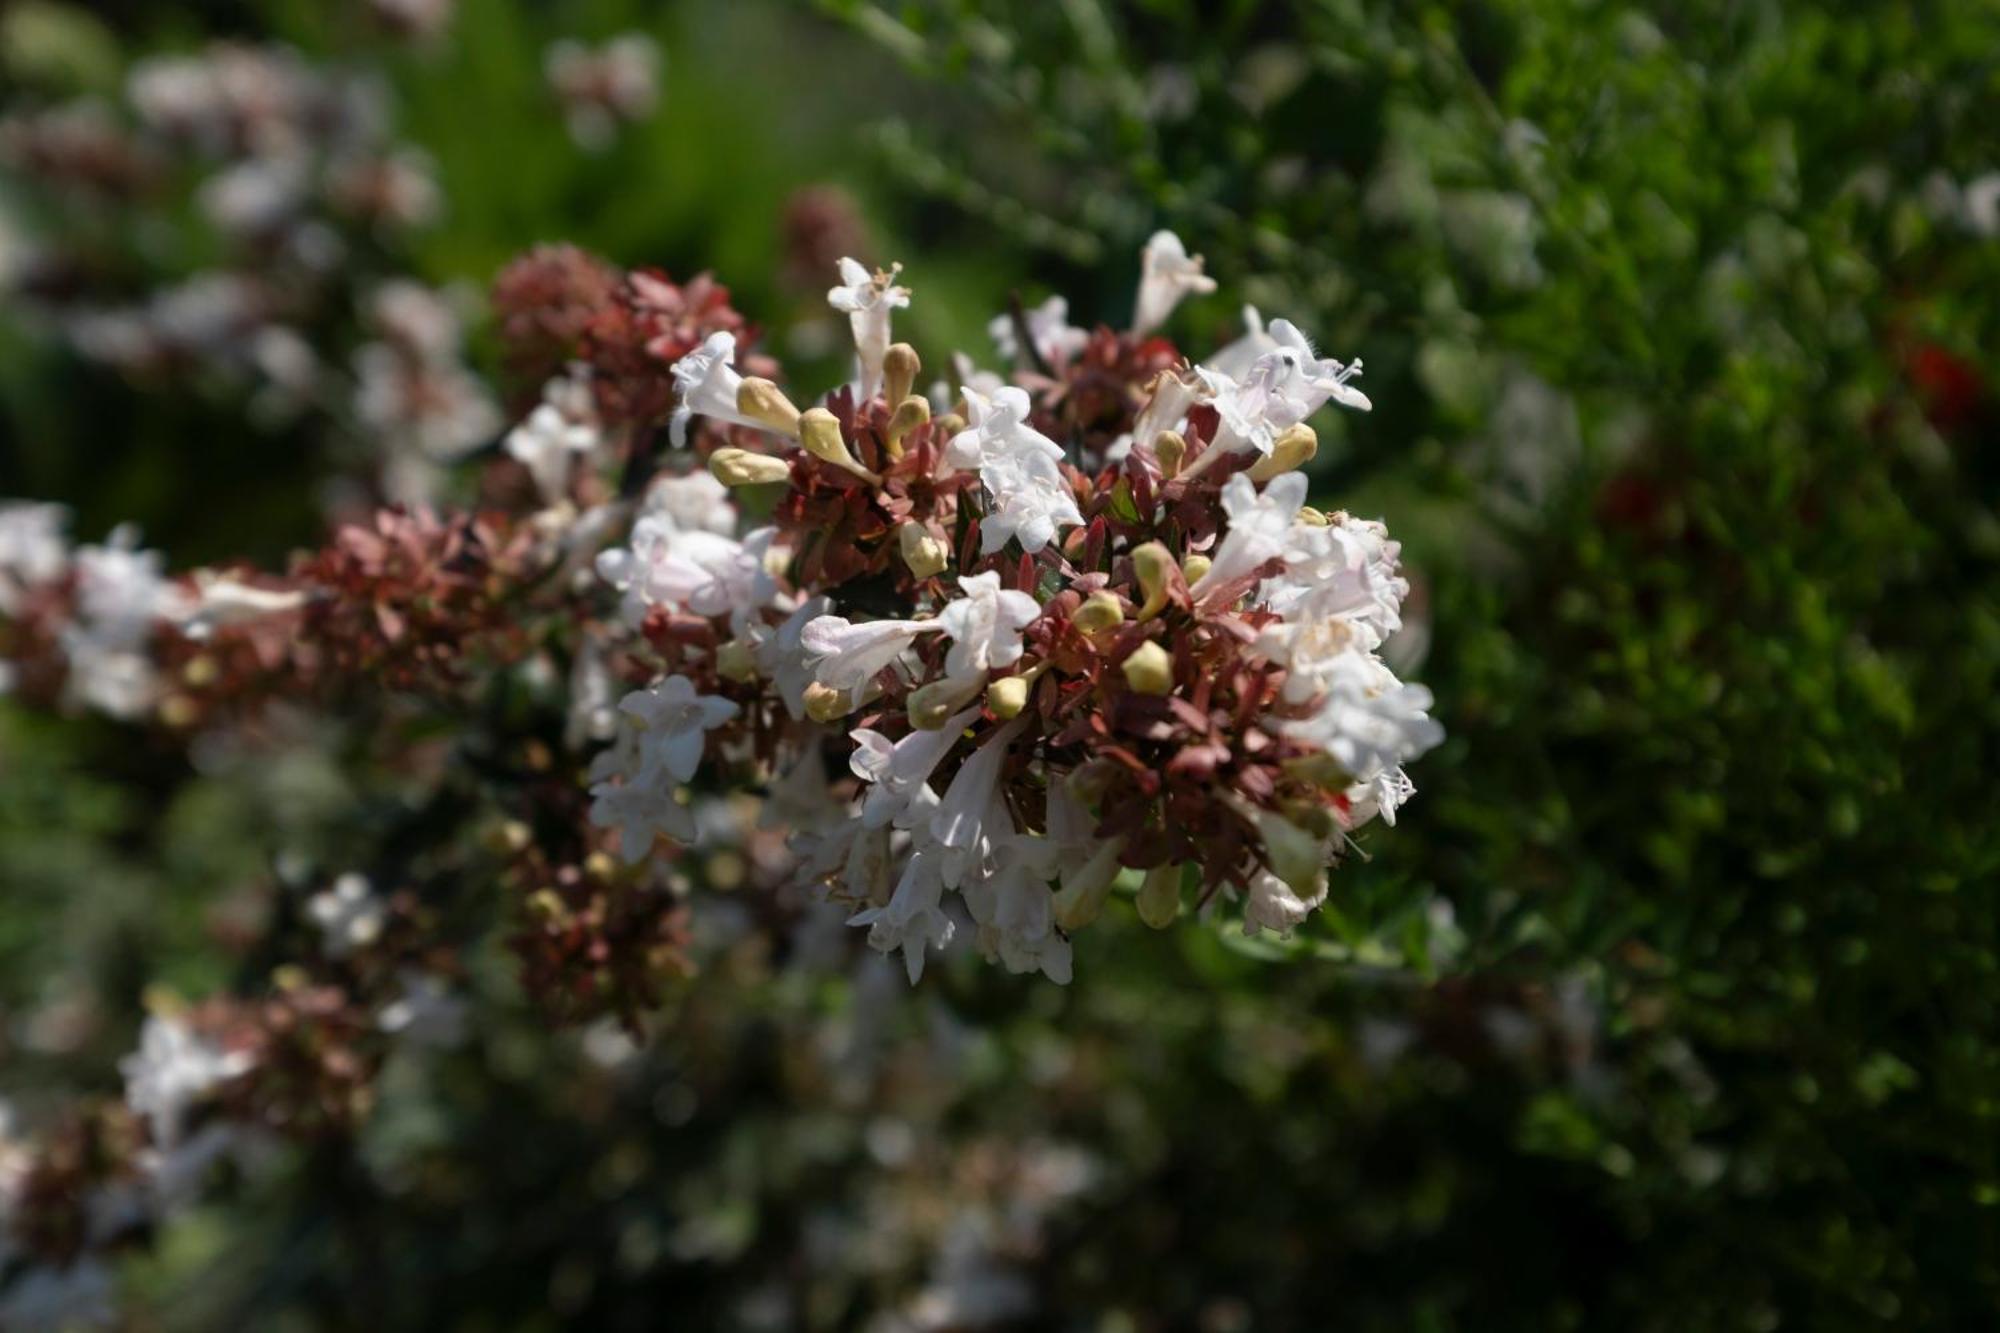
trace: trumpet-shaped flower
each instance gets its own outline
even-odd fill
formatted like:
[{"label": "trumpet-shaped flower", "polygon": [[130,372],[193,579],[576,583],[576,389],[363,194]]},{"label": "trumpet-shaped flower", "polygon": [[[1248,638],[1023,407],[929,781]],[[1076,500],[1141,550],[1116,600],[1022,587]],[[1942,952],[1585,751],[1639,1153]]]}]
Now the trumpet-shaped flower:
[{"label": "trumpet-shaped flower", "polygon": [[799,636],[816,681],[833,689],[852,692],[860,690],[897,659],[921,636],[942,629],[937,621],[883,620],[854,623],[841,616],[819,616],[804,625]]},{"label": "trumpet-shaped flower", "polygon": [[1022,631],[1040,615],[1041,607],[1030,594],[1000,587],[1000,575],[990,571],[977,575],[958,579],[965,596],[945,606],[937,618],[937,625],[955,641],[946,659],[947,674],[955,679],[968,679],[993,668],[1008,666],[1021,658],[1023,650]]},{"label": "trumpet-shaped flower", "polygon": [[1302,473],[1290,472],[1271,480],[1260,494],[1248,476],[1240,472],[1230,477],[1221,490],[1221,504],[1230,521],[1209,568],[1189,590],[1196,596],[1251,576],[1259,567],[1284,554],[1294,521],[1304,502],[1308,482]]},{"label": "trumpet-shaped flower", "polygon": [[697,771],[706,746],[706,733],[726,724],[740,713],[739,705],[723,697],[700,694],[691,680],[678,673],[656,682],[646,689],[627,694],[618,706],[621,714],[639,733],[641,759],[638,780],[652,786],[663,777],[677,783],[687,783]]},{"label": "trumpet-shaped flower", "polygon": [[1180,238],[1172,231],[1160,230],[1148,240],[1141,254],[1141,276],[1132,324],[1132,332],[1143,336],[1163,325],[1184,297],[1214,292],[1217,283],[1203,272],[1204,261],[1201,256],[1190,256]]},{"label": "trumpet-shaped flower", "polygon": [[961,737],[962,732],[978,717],[979,709],[971,708],[956,714],[936,730],[914,730],[895,743],[871,729],[861,728],[852,732],[856,747],[849,764],[854,774],[871,784],[864,799],[862,820],[869,827],[895,826],[909,829],[927,819],[937,810],[938,798],[929,785],[930,776]]},{"label": "trumpet-shaped flower", "polygon": [[869,946],[883,953],[902,951],[910,983],[914,985],[921,977],[927,949],[944,950],[954,936],[954,925],[941,907],[944,888],[937,849],[920,845],[911,854],[887,904],[857,912],[848,924],[869,927]]},{"label": "trumpet-shaped flower", "polygon": [[838,261],[842,284],[828,291],[828,304],[836,311],[848,314],[861,370],[859,395],[864,399],[874,396],[882,387],[884,362],[891,343],[891,311],[909,305],[910,292],[893,281],[902,266],[896,264],[888,271],[872,272],[850,257]]},{"label": "trumpet-shaped flower", "polygon": [[674,363],[672,372],[680,402],[671,418],[670,437],[674,447],[685,447],[688,424],[695,415],[765,431],[770,428],[739,411],[738,396],[744,379],[735,367],[736,341],[734,333],[720,331],[710,334],[701,345]]}]

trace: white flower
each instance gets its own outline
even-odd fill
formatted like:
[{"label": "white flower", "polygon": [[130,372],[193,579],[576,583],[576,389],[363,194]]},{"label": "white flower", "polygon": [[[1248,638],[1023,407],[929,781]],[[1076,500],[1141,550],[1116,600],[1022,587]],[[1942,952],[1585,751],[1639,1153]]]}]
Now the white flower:
[{"label": "white flower", "polygon": [[1313,891],[1308,897],[1296,892],[1283,878],[1268,870],[1259,870],[1250,880],[1244,911],[1244,934],[1254,936],[1262,929],[1270,930],[1282,936],[1287,935],[1325,901],[1328,890],[1328,876],[1322,871],[1313,882]]},{"label": "white flower", "polygon": [[1082,521],[1072,488],[1061,470],[1062,448],[1026,423],[1031,409],[1026,392],[1006,385],[989,398],[968,387],[963,390],[972,424],[948,443],[944,461],[956,468],[977,468],[993,508],[981,521],[982,553],[989,554],[1002,548],[1010,538],[1019,540],[1024,551],[1034,554],[1054,538],[1059,525],[1075,525]]},{"label": "white flower", "polygon": [[1359,652],[1345,655],[1330,676],[1322,702],[1310,717],[1285,725],[1285,735],[1326,752],[1357,782],[1368,782],[1387,770],[1420,756],[1443,740],[1443,728],[1427,715],[1434,700],[1427,687],[1399,682],[1385,665]]},{"label": "white flower", "polygon": [[57,504],[10,501],[0,503],[0,613],[12,613],[18,609],[20,594],[28,588],[54,580],[63,574],[69,565],[69,548],[64,531],[69,517],[66,508]]},{"label": "white flower", "polygon": [[139,1050],[121,1060],[119,1067],[126,1083],[125,1100],[133,1112],[146,1120],[154,1146],[169,1148],[181,1139],[190,1111],[218,1085],[245,1072],[251,1063],[247,1054],[226,1052],[178,1017],[149,1016],[142,1030]]},{"label": "white flower", "polygon": [[368,879],[356,872],[340,875],[329,888],[313,896],[307,903],[307,914],[321,930],[327,954],[336,958],[345,956],[358,948],[365,948],[379,939],[387,922],[387,906],[373,891]]},{"label": "white flower", "polygon": [[182,632],[190,639],[201,640],[210,636],[214,630],[250,623],[269,616],[285,614],[304,605],[305,595],[302,591],[261,588],[203,571],[196,573],[197,595],[195,604],[181,625]]},{"label": "white flower", "polygon": [[599,575],[625,595],[624,611],[629,624],[642,624],[649,608],[658,606],[706,617],[729,615],[746,623],[750,614],[769,604],[778,591],[762,560],[775,530],[759,529],[739,540],[705,530],[687,530],[664,514],[648,513],[634,523],[629,547],[602,551],[595,560]]},{"label": "white flower", "polygon": [[869,927],[868,945],[884,954],[901,949],[910,983],[914,985],[921,977],[927,947],[942,951],[953,938],[954,926],[941,907],[944,888],[937,851],[920,845],[912,852],[887,905],[862,910],[849,919],[849,924]]},{"label": "white flower", "polygon": [[1381,523],[1340,516],[1326,525],[1294,524],[1283,556],[1287,568],[1260,586],[1258,599],[1269,609],[1304,628],[1316,629],[1320,621],[1337,620],[1353,628],[1362,647],[1372,651],[1401,626],[1400,608],[1410,586],[1399,574],[1400,544],[1390,539]]},{"label": "white flower", "polygon": [[1223,587],[1251,575],[1262,565],[1284,553],[1296,517],[1304,502],[1308,482],[1301,472],[1287,472],[1269,482],[1261,494],[1245,473],[1232,475],[1221,490],[1221,504],[1229,519],[1228,528],[1213,557],[1211,566],[1189,590],[1198,598],[1211,589]]},{"label": "white flower", "polygon": [[893,283],[902,266],[894,264],[888,272],[871,272],[850,257],[838,261],[842,285],[829,290],[828,303],[834,310],[848,314],[861,369],[860,397],[865,400],[880,391],[883,378],[883,364],[891,342],[891,310],[909,306],[910,291]]},{"label": "white flower", "polygon": [[735,369],[736,341],[734,333],[719,331],[710,335],[700,347],[686,354],[671,367],[679,402],[671,419],[670,438],[674,447],[685,447],[689,420],[696,415],[768,432],[768,427],[738,411],[738,395],[744,377]]},{"label": "white flower", "polygon": [[1040,972],[1060,985],[1071,980],[1072,956],[1070,942],[1055,929],[1054,896],[1047,882],[1056,874],[1060,845],[1046,838],[1013,834],[996,838],[994,873],[963,884],[960,891],[980,930],[981,949],[998,957],[1011,973]]},{"label": "white flower", "polygon": [[987,858],[996,839],[1014,832],[1013,823],[999,790],[999,780],[1012,743],[1028,721],[1021,717],[992,733],[961,766],[944,795],[930,825],[931,834],[942,847],[953,854],[945,864],[945,882],[957,886],[967,871]]},{"label": "white flower", "polygon": [[[1072,358],[1089,343],[1089,331],[1068,324],[1068,301],[1060,295],[1052,295],[1040,305],[1024,312],[1024,320],[1033,346],[1043,362],[1051,366],[1059,366]],[[1002,314],[989,321],[988,331],[1002,357],[1017,362],[1024,359],[1014,319],[1011,314]]]},{"label": "white flower", "polygon": [[190,601],[181,589],[160,575],[161,555],[138,549],[136,531],[122,526],[104,546],[85,546],[76,551],[77,597],[76,616],[61,634],[68,670],[65,688],[72,698],[119,718],[135,718],[150,708],[157,690],[157,678],[145,649],[159,622],[177,622],[189,615]]},{"label": "white flower", "polygon": [[1359,827],[1379,815],[1386,824],[1395,826],[1397,811],[1416,793],[1415,785],[1401,766],[1385,769],[1370,780],[1350,787],[1345,794],[1349,802],[1346,818],[1348,827]]},{"label": "white flower", "polygon": [[377,1025],[382,1031],[431,1047],[451,1047],[461,1043],[465,1035],[467,1006],[465,1001],[453,992],[442,978],[426,973],[407,970],[400,975],[401,992],[398,998],[383,1007],[377,1017]]},{"label": "white flower", "polygon": [[621,855],[628,864],[635,864],[647,857],[658,835],[683,844],[692,843],[698,834],[692,810],[676,801],[671,791],[626,782],[600,781],[592,787],[591,823],[599,827],[619,830]]},{"label": "white flower", "polygon": [[840,616],[822,614],[804,625],[799,638],[817,681],[833,689],[852,692],[861,690],[908,649],[918,637],[944,628],[938,621],[880,620],[855,624]]},{"label": "white flower", "polygon": [[1132,324],[1132,332],[1142,336],[1162,326],[1185,296],[1205,294],[1215,291],[1216,283],[1203,272],[1203,259],[1199,256],[1189,256],[1182,241],[1170,230],[1155,232],[1143,248],[1140,282]]},{"label": "white flower", "polygon": [[680,475],[664,475],[653,482],[646,495],[644,509],[645,515],[667,522],[680,531],[705,531],[724,536],[734,535],[738,521],[738,512],[727,487],[705,469],[697,469]]},{"label": "white flower", "polygon": [[915,729],[902,739],[893,743],[873,729],[859,728],[850,733],[857,746],[849,761],[852,772],[870,784],[864,799],[862,822],[870,828],[892,824],[907,829],[930,817],[938,805],[938,798],[928,784],[931,774],[959,740],[963,732],[980,714],[976,707],[959,713],[934,730]]},{"label": "white flower", "polygon": [[1370,401],[1348,381],[1361,372],[1361,363],[1344,364],[1334,359],[1320,359],[1305,336],[1287,320],[1273,320],[1267,334],[1274,346],[1258,357],[1239,378],[1210,365],[1197,368],[1221,420],[1213,448],[1222,453],[1254,451],[1268,456],[1279,434],[1305,421],[1330,400],[1358,410],[1370,410]]},{"label": "white flower", "polygon": [[993,668],[1008,666],[1021,658],[1023,650],[1022,631],[1040,615],[1042,609],[1031,595],[1017,590],[1001,590],[999,573],[990,571],[958,579],[965,596],[946,605],[937,615],[937,626],[955,641],[946,658],[946,674],[955,679],[968,679]]},{"label": "white flower", "polygon": [[675,784],[690,781],[699,766],[706,744],[706,733],[727,723],[740,713],[739,705],[723,697],[700,694],[689,678],[676,674],[655,682],[646,689],[627,694],[619,705],[620,713],[638,732],[641,763],[635,778],[643,785],[659,785],[662,773]]},{"label": "white flower", "polygon": [[572,379],[561,375],[545,386],[544,401],[507,435],[503,445],[506,453],[527,467],[544,501],[552,504],[566,496],[573,460],[597,450],[603,441],[587,391],[580,396],[571,391]]},{"label": "white flower", "polygon": [[804,599],[775,629],[762,621],[749,626],[757,670],[772,682],[793,720],[805,718],[804,696],[807,686],[813,682],[813,659],[803,644],[803,631],[808,624],[825,614],[833,602],[823,594]]},{"label": "white flower", "polygon": [[1268,332],[1260,311],[1254,306],[1245,304],[1241,311],[1245,332],[1204,360],[1203,364],[1218,373],[1240,379],[1260,357],[1277,348],[1279,342]]}]

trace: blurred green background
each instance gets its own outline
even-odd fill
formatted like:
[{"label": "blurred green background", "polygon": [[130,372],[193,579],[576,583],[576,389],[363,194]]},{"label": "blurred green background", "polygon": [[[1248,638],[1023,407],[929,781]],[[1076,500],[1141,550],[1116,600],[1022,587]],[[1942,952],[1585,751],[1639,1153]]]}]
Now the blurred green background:
[{"label": "blurred green background", "polygon": [[[1196,358],[1235,335],[1241,303],[1296,320],[1336,356],[1363,356],[1374,411],[1325,426],[1314,502],[1388,520],[1416,586],[1405,674],[1433,687],[1450,740],[1416,767],[1419,797],[1338,874],[1325,912],[1282,947],[1107,918],[1083,943],[1067,990],[957,960],[909,990],[822,911],[784,916],[713,889],[693,901],[701,969],[636,1049],[615,1033],[553,1034],[511,995],[503,954],[475,955],[491,1009],[466,1049],[393,1062],[359,1144],[315,1149],[205,1206],[124,1272],[139,1328],[1833,1329],[1990,1327],[2000,1303],[2000,807],[2000,411],[2000,10],[1968,4],[1370,2],[464,2],[434,38],[398,38],[359,4],[10,5],[3,48],[13,112],[119,96],[130,61],[226,36],[283,43],[390,88],[395,136],[429,153],[446,207],[435,224],[370,244],[369,269],[482,288],[508,256],[558,238],[679,276],[712,268],[805,385],[830,378],[820,274],[796,272],[803,215],[833,217],[869,261],[903,260],[917,299],[899,329],[938,367],[950,348],[995,365],[984,327],[1011,295],[1066,294],[1074,320],[1123,321],[1144,236],[1171,225],[1221,282],[1170,329]],[[239,981],[230,925],[280,849],[328,855],[395,807],[350,752],[188,765],[107,724],[0,711],[0,1091],[29,1111],[73,1089],[111,1090],[147,983],[198,994]],[[260,428],[238,394],[94,369],[19,295],[0,339],[0,494],[65,500],[89,540],[131,518],[179,565],[243,554],[269,561],[320,537],[320,489],[352,459],[313,419]],[[92,279],[139,291],[216,262],[212,242],[175,207],[71,196],[16,168],[0,184],[7,227],[87,253]],[[550,42],[647,32],[664,56],[659,106],[594,152],[574,143],[542,77]],[[336,302],[318,332],[344,346],[354,309]]]}]

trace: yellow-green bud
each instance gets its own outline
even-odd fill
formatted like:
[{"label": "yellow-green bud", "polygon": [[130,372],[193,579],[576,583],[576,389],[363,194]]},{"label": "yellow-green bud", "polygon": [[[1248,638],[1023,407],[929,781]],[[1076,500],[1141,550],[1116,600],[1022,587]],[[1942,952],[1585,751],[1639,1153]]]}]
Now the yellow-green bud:
[{"label": "yellow-green bud", "polygon": [[901,457],[903,438],[918,427],[930,421],[931,417],[929,402],[921,396],[909,395],[899,401],[886,429],[885,443],[892,457]]},{"label": "yellow-green bud", "polygon": [[901,403],[909,396],[921,370],[921,360],[913,347],[906,343],[895,343],[888,348],[883,361],[885,394],[888,403]]},{"label": "yellow-green bud", "polygon": [[1063,876],[1062,887],[1054,896],[1053,911],[1055,922],[1064,932],[1073,932],[1089,925],[1099,916],[1108,898],[1119,869],[1119,855],[1123,846],[1123,838],[1115,838],[1101,844],[1081,866]]},{"label": "yellow-green bud", "polygon": [[944,678],[916,689],[907,697],[906,710],[913,726],[923,730],[936,730],[979,695],[984,687],[985,675],[981,673],[969,679]]},{"label": "yellow-green bud", "polygon": [[1312,428],[1304,423],[1298,423],[1284,430],[1274,441],[1271,453],[1260,460],[1247,471],[1252,481],[1263,482],[1301,466],[1315,456],[1317,449],[1317,437]]},{"label": "yellow-green bud", "polygon": [[1146,925],[1156,929],[1162,929],[1172,924],[1179,914],[1181,903],[1180,889],[1181,869],[1177,864],[1159,865],[1148,871],[1137,896],[1136,905],[1139,916]]},{"label": "yellow-green bud", "polygon": [[1311,526],[1324,527],[1329,525],[1328,515],[1310,506],[1302,506],[1296,517],[1298,522]]},{"label": "yellow-green bud", "polygon": [[935,418],[939,436],[947,440],[963,432],[967,427],[967,421],[963,416],[955,412],[950,412]]},{"label": "yellow-green bud", "polygon": [[1188,448],[1186,440],[1179,432],[1167,430],[1156,436],[1152,445],[1154,454],[1160,465],[1163,476],[1170,479],[1179,473]]},{"label": "yellow-green bud", "polygon": [[1123,661],[1122,670],[1128,686],[1137,693],[1162,697],[1172,691],[1174,682],[1174,663],[1171,654],[1157,643],[1148,641],[1137,648]]},{"label": "yellow-green bud", "polygon": [[1071,617],[1072,623],[1085,634],[1094,634],[1115,628],[1124,623],[1125,617],[1122,603],[1116,595],[1101,589],[1087,597]]},{"label": "yellow-green bud", "polygon": [[711,474],[726,486],[735,487],[783,482],[790,476],[790,465],[786,460],[737,448],[721,448],[709,456],[708,465]]},{"label": "yellow-green bud", "polygon": [[1033,681],[1024,676],[1016,675],[1002,678],[993,682],[986,690],[986,705],[996,718],[1006,721],[1016,717],[1025,709]]},{"label": "yellow-green bud", "polygon": [[807,685],[803,693],[806,714],[813,720],[819,722],[832,722],[846,716],[851,710],[851,704],[847,693],[819,682],[813,682]]},{"label": "yellow-green bud", "polygon": [[851,452],[841,432],[838,420],[826,409],[815,406],[800,415],[800,438],[803,448],[813,456],[865,479],[879,485],[880,478],[860,463]]},{"label": "yellow-green bud", "polygon": [[1146,598],[1136,617],[1143,621],[1157,615],[1167,604],[1169,589],[1169,573],[1174,567],[1173,557],[1164,544],[1156,541],[1143,544],[1132,551],[1131,556],[1137,577]]},{"label": "yellow-green bud", "polygon": [[1188,556],[1182,563],[1183,576],[1190,585],[1197,583],[1208,571],[1212,563],[1211,559],[1204,554],[1196,553]]},{"label": "yellow-green bud", "polygon": [[721,645],[716,651],[716,668],[719,675],[732,681],[743,682],[752,679],[756,675],[755,650],[751,644],[741,639],[733,639]]},{"label": "yellow-green bud", "polygon": [[903,561],[915,577],[922,578],[932,577],[947,568],[950,562],[950,552],[946,543],[932,534],[923,524],[913,520],[907,520],[898,526],[897,533],[900,553]]},{"label": "yellow-green bud", "polygon": [[752,376],[742,379],[737,396],[737,408],[743,415],[793,439],[798,439],[800,411],[771,380]]}]

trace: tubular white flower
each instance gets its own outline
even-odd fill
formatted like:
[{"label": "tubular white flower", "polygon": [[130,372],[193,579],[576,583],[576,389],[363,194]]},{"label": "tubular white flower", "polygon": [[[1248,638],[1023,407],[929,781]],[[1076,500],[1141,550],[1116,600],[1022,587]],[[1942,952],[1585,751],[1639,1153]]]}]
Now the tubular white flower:
[{"label": "tubular white flower", "polygon": [[1026,423],[1032,407],[1024,390],[1005,385],[989,397],[968,386],[963,389],[971,424],[948,443],[944,459],[952,467],[978,470],[993,509],[982,521],[982,552],[989,554],[1002,548],[1010,538],[1019,540],[1024,551],[1035,554],[1053,538],[1059,525],[1074,525],[1083,521],[1072,490],[1061,469],[1062,448]]},{"label": "tubular white flower", "polygon": [[726,724],[740,713],[739,705],[723,697],[700,694],[690,678],[676,674],[658,681],[643,690],[628,694],[620,701],[619,712],[638,731],[641,760],[637,778],[642,785],[657,785],[662,777],[681,784],[690,780],[698,768],[706,746],[706,733]]},{"label": "tubular white flower", "polygon": [[1221,422],[1211,448],[1218,456],[1253,451],[1267,456],[1280,433],[1305,421],[1330,400],[1358,410],[1370,410],[1369,400],[1348,381],[1361,372],[1361,363],[1344,364],[1336,360],[1318,358],[1309,341],[1289,320],[1273,320],[1267,334],[1275,346],[1258,357],[1241,376],[1234,376],[1208,364],[1195,370],[1208,390]]},{"label": "tubular white flower", "polygon": [[1022,631],[1042,614],[1040,606],[1031,595],[1017,590],[1001,590],[999,573],[990,571],[958,579],[965,596],[946,605],[937,616],[937,626],[955,641],[946,658],[946,674],[957,679],[967,679],[994,668],[1007,666],[1019,660],[1023,651]]},{"label": "tubular white flower", "polygon": [[921,977],[927,948],[942,951],[954,937],[954,925],[942,909],[943,885],[936,849],[920,846],[913,851],[887,905],[863,910],[849,919],[849,924],[869,927],[868,945],[883,953],[902,951],[910,984],[915,985]]},{"label": "tubular white flower", "polygon": [[805,718],[805,690],[814,680],[813,659],[803,644],[803,632],[807,624],[826,614],[832,600],[822,594],[803,600],[775,629],[759,621],[750,627],[757,670],[772,681],[793,720]]},{"label": "tubular white flower", "polygon": [[[571,380],[563,375],[551,381],[544,391],[544,401],[508,433],[503,445],[506,453],[527,467],[543,500],[551,504],[565,497],[574,460],[596,450],[603,441],[593,412],[586,416],[573,414],[580,400],[567,390]],[[587,395],[580,402],[587,408],[589,401]]]},{"label": "tubular white flower", "polygon": [[[1024,319],[1032,345],[1043,361],[1051,366],[1061,365],[1071,359],[1088,344],[1090,336],[1088,330],[1068,324],[1068,299],[1059,295],[1052,295],[1038,306],[1024,311]],[[1002,357],[1018,363],[1026,359],[1020,344],[1015,321],[1011,314],[1000,314],[988,323],[988,332]]]},{"label": "tubular white flower", "polygon": [[757,529],[740,541],[706,530],[686,530],[667,515],[648,513],[634,524],[629,547],[602,551],[595,560],[599,575],[625,595],[624,614],[631,625],[642,623],[649,608],[655,606],[706,616],[728,615],[746,622],[749,614],[770,604],[778,589],[764,566],[763,555],[774,535],[774,529]]},{"label": "tubular white flower", "polygon": [[887,620],[854,623],[841,616],[822,615],[805,624],[799,637],[817,682],[840,691],[858,691],[903,654],[919,636],[943,629],[937,621]]},{"label": "tubular white flower", "polygon": [[1386,666],[1364,654],[1354,653],[1342,658],[1326,689],[1323,701],[1311,716],[1285,725],[1285,735],[1326,752],[1357,782],[1369,782],[1384,771],[1414,759],[1443,741],[1443,728],[1427,714],[1434,700],[1427,687],[1399,682]]},{"label": "tubular white flower", "polygon": [[1132,324],[1132,332],[1142,336],[1152,332],[1165,322],[1185,296],[1212,293],[1216,287],[1215,280],[1203,273],[1203,257],[1189,255],[1179,237],[1171,231],[1162,230],[1153,234],[1144,247],[1141,257],[1141,275]]},{"label": "tubular white flower", "polygon": [[734,535],[739,518],[738,511],[728,489],[705,469],[698,468],[684,474],[663,476],[653,482],[646,495],[644,509],[646,516],[667,522],[680,531],[705,531],[724,536]]},{"label": "tubular white flower", "polygon": [[181,623],[182,632],[190,639],[201,640],[210,636],[215,629],[242,625],[270,616],[284,614],[304,606],[305,594],[301,591],[260,588],[203,571],[195,575],[198,588],[195,604]]},{"label": "tubular white flower", "polygon": [[989,735],[959,769],[930,824],[932,834],[942,847],[962,854],[956,872],[947,867],[947,882],[955,884],[965,868],[964,857],[983,855],[985,841],[1013,832],[1012,821],[999,797],[998,782],[1012,742],[1026,726],[1026,717],[1009,723]]},{"label": "tubular white flower", "polygon": [[909,306],[909,290],[893,282],[902,265],[894,264],[888,272],[871,272],[857,261],[844,257],[838,262],[842,285],[830,289],[827,302],[834,310],[848,314],[860,365],[860,397],[865,400],[880,392],[883,380],[883,364],[891,343],[891,310]]},{"label": "tubular white flower", "polygon": [[680,401],[671,419],[670,440],[675,447],[685,447],[688,423],[695,416],[702,416],[739,426],[745,426],[769,433],[769,427],[741,413],[737,404],[743,378],[734,365],[736,341],[734,333],[719,331],[710,335],[701,346],[676,361],[671,369]]},{"label": "tubular white flower", "polygon": [[1061,985],[1072,980],[1071,944],[1055,927],[1055,898],[1048,882],[1056,872],[1059,847],[1050,839],[1014,834],[996,838],[994,873],[963,885],[960,892],[980,929],[980,946],[1014,974],[1039,972]]},{"label": "tubular white flower", "polygon": [[867,827],[880,827],[893,823],[896,827],[911,828],[932,817],[940,802],[928,784],[931,774],[960,739],[964,729],[979,717],[977,707],[959,712],[936,730],[914,730],[895,743],[871,729],[859,728],[850,733],[857,747],[850,759],[851,772],[870,784],[864,799],[862,819]]},{"label": "tubular white flower", "polygon": [[1258,870],[1250,880],[1244,910],[1243,932],[1251,937],[1263,930],[1269,930],[1281,936],[1287,935],[1324,902],[1328,892],[1328,878],[1323,870],[1307,885],[1307,892],[1297,891],[1281,877],[1268,870]]},{"label": "tubular white flower", "polygon": [[1221,490],[1221,504],[1229,519],[1228,529],[1216,550],[1209,567],[1189,590],[1195,597],[1247,577],[1260,566],[1284,553],[1293,523],[1304,502],[1308,482],[1302,473],[1292,472],[1273,479],[1260,494],[1246,474],[1232,475]]},{"label": "tubular white flower", "polygon": [[591,822],[598,827],[618,829],[621,857],[629,864],[636,864],[649,854],[657,837],[662,836],[683,844],[693,843],[698,833],[692,811],[676,801],[670,791],[606,781],[592,786]]},{"label": "tubular white flower", "polygon": [[121,1060],[119,1067],[125,1081],[125,1100],[132,1111],[146,1121],[155,1147],[170,1148],[182,1139],[189,1115],[196,1105],[220,1084],[245,1072],[251,1066],[247,1054],[226,1052],[178,1017],[149,1016],[142,1030],[139,1050]]}]

